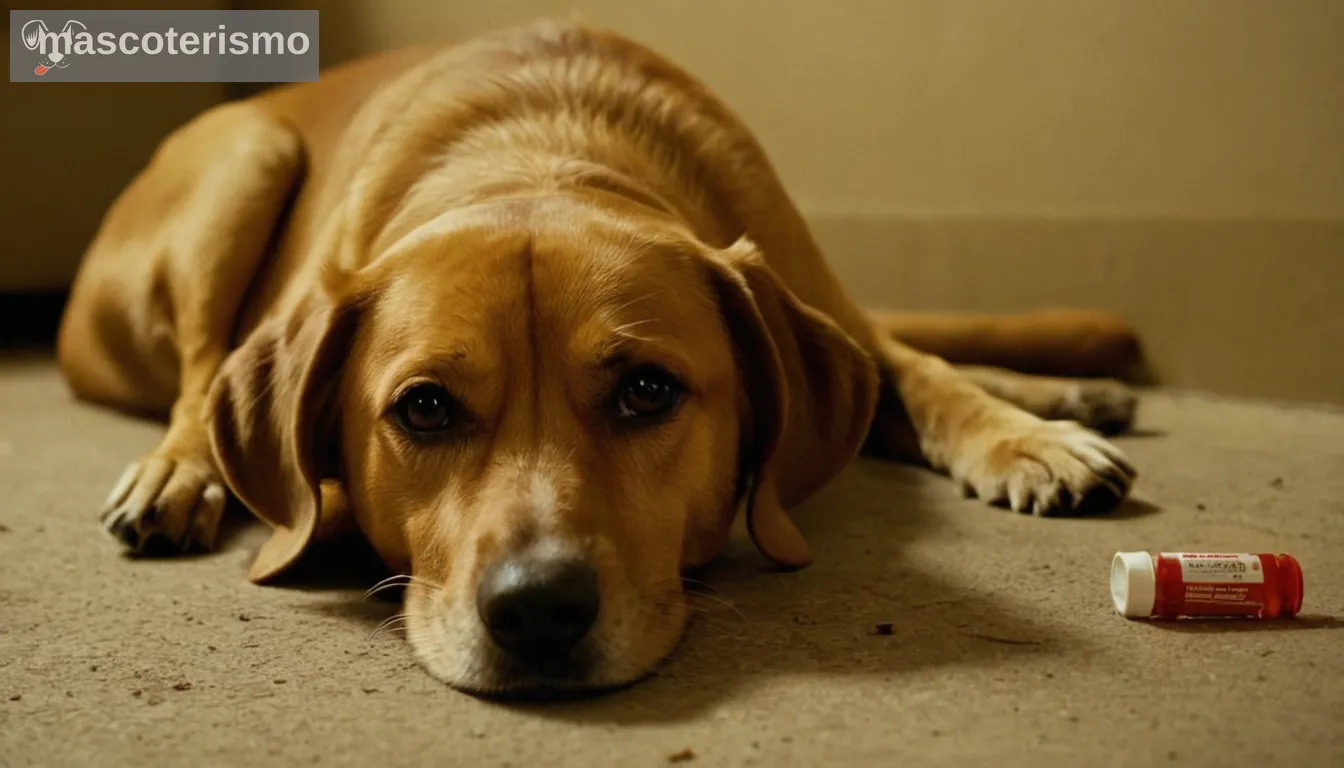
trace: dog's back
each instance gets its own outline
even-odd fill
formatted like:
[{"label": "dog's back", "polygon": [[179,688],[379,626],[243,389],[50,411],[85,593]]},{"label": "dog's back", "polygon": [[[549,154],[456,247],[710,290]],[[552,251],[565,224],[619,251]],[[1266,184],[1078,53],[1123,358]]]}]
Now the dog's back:
[{"label": "dog's back", "polygon": [[[389,53],[333,70],[316,83],[291,86],[257,97],[257,104],[294,126],[304,142],[309,167],[273,253],[244,308],[239,331],[244,335],[266,315],[284,311],[301,297],[285,287],[312,282],[294,273],[313,279],[333,253],[320,242],[333,220],[343,220],[364,253],[375,252],[441,210],[502,194],[542,194],[570,188],[604,189],[682,218],[707,243],[724,246],[751,229],[751,221],[734,208],[762,194],[783,195],[763,154],[737,117],[693,77],[655,53],[624,37],[571,23],[548,20],[448,47],[426,46]],[[778,206],[747,204],[747,209],[778,210]]]}]

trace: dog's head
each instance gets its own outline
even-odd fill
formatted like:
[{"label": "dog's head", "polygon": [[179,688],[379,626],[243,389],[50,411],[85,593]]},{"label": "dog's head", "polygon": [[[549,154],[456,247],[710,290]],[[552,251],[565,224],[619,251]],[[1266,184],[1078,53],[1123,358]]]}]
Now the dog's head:
[{"label": "dog's head", "polygon": [[230,487],[276,530],[253,564],[253,579],[268,579],[296,560],[320,527],[348,513],[391,568],[413,576],[405,597],[409,640],[428,670],[453,686],[481,693],[606,687],[638,679],[673,648],[689,616],[680,573],[712,559],[725,545],[738,504],[746,502],[750,534],[764,554],[785,566],[805,565],[808,547],[784,511],[825,484],[858,450],[876,402],[876,376],[870,359],[828,318],[798,302],[745,239],[724,250],[705,246],[672,220],[623,210],[620,203],[543,198],[480,205],[447,213],[397,238],[364,269],[330,278],[290,316],[263,325],[228,359],[212,393],[211,442]]}]

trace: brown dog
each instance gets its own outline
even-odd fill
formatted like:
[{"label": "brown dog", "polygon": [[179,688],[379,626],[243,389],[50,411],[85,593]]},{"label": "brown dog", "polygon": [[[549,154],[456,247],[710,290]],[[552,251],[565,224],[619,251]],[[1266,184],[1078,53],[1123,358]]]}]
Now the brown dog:
[{"label": "brown dog", "polygon": [[487,692],[604,687],[638,678],[673,648],[688,618],[679,575],[721,551],[740,502],[760,551],[784,567],[808,564],[809,548],[785,512],[824,486],[866,443],[875,455],[929,463],[984,499],[1043,514],[1112,505],[1127,494],[1135,474],[1118,450],[1082,425],[1127,424],[1134,398],[1118,383],[1036,379],[987,368],[959,371],[934,355],[1064,373],[1053,359],[1105,374],[1134,357],[1134,337],[1119,323],[1090,314],[1031,316],[1010,321],[866,316],[849,301],[749,131],[699,83],[661,57],[617,35],[548,22],[453,47],[411,49],[347,66],[309,83],[212,110],[171,135],[111,209],[80,270],[59,339],[60,364],[79,397],[171,417],[161,446],[129,468],[108,499],[104,524],[133,550],[152,538],[211,547],[228,490],[275,529],[249,573],[262,582],[290,567],[312,541],[352,523],[408,582],[409,641],[430,672],[460,689]]}]

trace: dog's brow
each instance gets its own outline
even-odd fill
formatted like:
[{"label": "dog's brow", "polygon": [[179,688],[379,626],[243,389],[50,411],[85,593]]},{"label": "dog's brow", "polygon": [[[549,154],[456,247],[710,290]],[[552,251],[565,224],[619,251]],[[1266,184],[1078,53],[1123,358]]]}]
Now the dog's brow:
[{"label": "dog's brow", "polygon": [[633,356],[632,346],[636,340],[628,336],[613,334],[600,344],[595,355],[595,366],[600,369],[607,370],[618,367],[628,362]]},{"label": "dog's brow", "polygon": [[398,384],[412,378],[430,375],[450,380],[469,381],[478,379],[486,374],[476,366],[466,344],[456,344],[432,349],[418,349],[413,352],[405,353],[385,366],[386,370],[391,372],[388,381]]},{"label": "dog's brow", "polygon": [[678,349],[676,344],[667,345],[651,340],[618,332],[611,335],[595,349],[592,358],[594,368],[599,371],[606,372],[627,367],[638,361],[654,362],[676,372],[683,376],[689,376],[690,364],[684,351]]}]

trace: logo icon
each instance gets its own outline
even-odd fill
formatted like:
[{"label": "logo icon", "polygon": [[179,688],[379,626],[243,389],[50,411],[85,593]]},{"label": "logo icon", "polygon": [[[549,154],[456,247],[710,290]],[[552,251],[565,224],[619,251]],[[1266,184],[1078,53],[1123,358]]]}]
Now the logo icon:
[{"label": "logo icon", "polygon": [[[87,26],[76,20],[68,20],[60,33],[52,33],[43,20],[35,19],[26,23],[21,30],[21,38],[26,49],[41,52],[37,67],[33,70],[35,74],[41,76],[53,68],[64,68],[69,65],[73,51],[73,36],[80,31],[87,32]],[[64,41],[64,51],[60,44]]]}]

